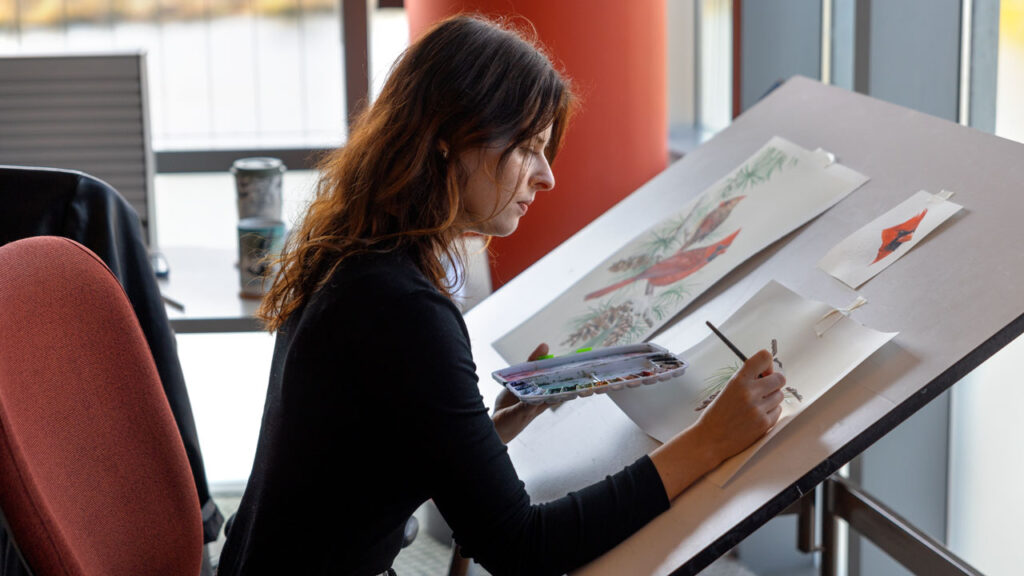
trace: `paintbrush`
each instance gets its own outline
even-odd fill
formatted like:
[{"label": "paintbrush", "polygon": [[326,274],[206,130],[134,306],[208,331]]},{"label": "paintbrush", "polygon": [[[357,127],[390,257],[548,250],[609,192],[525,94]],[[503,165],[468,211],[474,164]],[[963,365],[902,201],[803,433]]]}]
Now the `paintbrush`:
[{"label": "paintbrush", "polygon": [[747,357],[718,329],[709,321],[706,321],[706,325],[711,329],[713,333],[721,339],[730,349],[733,352],[738,356],[741,361],[745,363],[747,361]]}]

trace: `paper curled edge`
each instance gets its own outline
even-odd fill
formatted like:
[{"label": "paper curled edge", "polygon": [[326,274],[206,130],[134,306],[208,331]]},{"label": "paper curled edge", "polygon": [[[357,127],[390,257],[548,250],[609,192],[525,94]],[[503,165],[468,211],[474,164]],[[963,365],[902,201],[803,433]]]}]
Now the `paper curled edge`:
[{"label": "paper curled edge", "polygon": [[814,327],[816,335],[820,338],[830,329],[844,317],[848,317],[851,312],[867,303],[867,299],[859,295],[849,306],[842,308],[834,308],[824,315],[816,322]]}]

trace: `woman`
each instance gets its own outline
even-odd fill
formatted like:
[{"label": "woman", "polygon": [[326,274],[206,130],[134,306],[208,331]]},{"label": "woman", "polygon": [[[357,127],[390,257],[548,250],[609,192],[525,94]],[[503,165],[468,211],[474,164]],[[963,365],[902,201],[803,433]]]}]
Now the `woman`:
[{"label": "woman", "polygon": [[220,574],[377,574],[387,571],[398,552],[405,520],[427,499],[433,499],[466,553],[496,574],[560,574],[600,555],[668,507],[669,501],[699,477],[761,436],[779,417],[783,377],[771,373],[771,356],[763,350],[750,359],[694,426],[614,476],[542,506],[531,504],[504,447],[539,411],[503,395],[492,422],[480,397],[466,328],[453,302],[445,266],[458,259],[457,241],[463,234],[511,235],[538,193],[555,187],[550,166],[562,140],[573,99],[568,86],[537,47],[497,23],[465,16],[442,22],[411,46],[396,64],[380,96],[354,126],[347,145],[325,160],[317,195],[281,258],[281,269],[260,310],[269,330],[278,332],[257,456],[237,517],[221,557]]}]

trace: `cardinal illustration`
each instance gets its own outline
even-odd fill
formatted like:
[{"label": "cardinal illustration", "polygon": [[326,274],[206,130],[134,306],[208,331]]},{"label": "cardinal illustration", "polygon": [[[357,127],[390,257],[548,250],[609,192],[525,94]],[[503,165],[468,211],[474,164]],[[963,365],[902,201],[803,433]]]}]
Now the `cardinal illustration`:
[{"label": "cardinal illustration", "polygon": [[714,210],[705,216],[698,226],[694,233],[679,250],[685,250],[690,246],[703,240],[728,218],[734,207],[746,197],[741,195],[721,202]]},{"label": "cardinal illustration", "polygon": [[586,295],[584,299],[589,300],[603,296],[632,283],[643,280],[647,280],[646,294],[650,296],[655,286],[666,286],[679,281],[698,271],[715,258],[725,252],[742,229],[738,229],[730,235],[713,245],[686,250],[682,248],[670,256],[654,264],[638,274],[599,290]]},{"label": "cardinal illustration", "polygon": [[927,208],[922,212],[902,223],[892,227],[883,230],[881,234],[882,238],[882,244],[878,251],[876,258],[872,263],[873,264],[884,258],[898,249],[903,243],[911,240],[914,233],[927,212]]}]

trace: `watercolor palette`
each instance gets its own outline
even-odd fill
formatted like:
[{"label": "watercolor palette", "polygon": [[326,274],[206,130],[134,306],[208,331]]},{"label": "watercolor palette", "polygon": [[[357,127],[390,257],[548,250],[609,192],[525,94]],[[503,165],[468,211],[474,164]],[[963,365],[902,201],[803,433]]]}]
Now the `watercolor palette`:
[{"label": "watercolor palette", "polygon": [[522,401],[529,404],[553,404],[589,395],[665,381],[682,375],[689,364],[656,344],[645,343],[618,346],[514,365],[492,373],[494,379],[505,386]]}]

